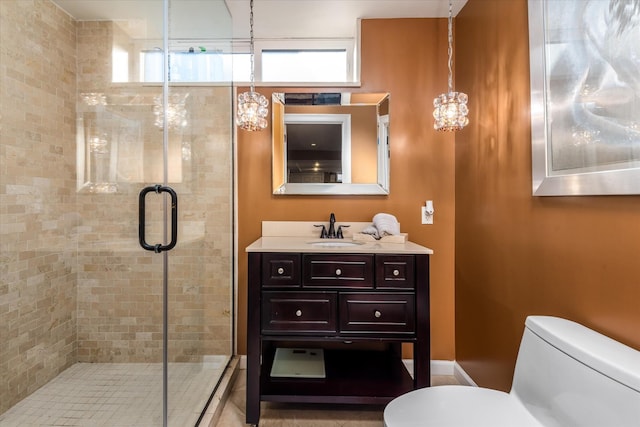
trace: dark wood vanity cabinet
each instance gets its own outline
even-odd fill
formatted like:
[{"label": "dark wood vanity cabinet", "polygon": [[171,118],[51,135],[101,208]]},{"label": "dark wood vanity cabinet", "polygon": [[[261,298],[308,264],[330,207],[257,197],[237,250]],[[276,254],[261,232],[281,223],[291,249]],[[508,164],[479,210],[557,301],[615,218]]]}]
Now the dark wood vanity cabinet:
[{"label": "dark wood vanity cabinet", "polygon": [[[430,386],[429,285],[429,259],[427,254],[249,252],[248,274],[247,393],[246,423],[258,425],[261,401],[320,403],[386,404],[394,398],[413,389]],[[292,348],[323,348],[326,378],[271,377],[271,367],[277,347]],[[413,343],[413,379],[400,359],[402,342]]]}]

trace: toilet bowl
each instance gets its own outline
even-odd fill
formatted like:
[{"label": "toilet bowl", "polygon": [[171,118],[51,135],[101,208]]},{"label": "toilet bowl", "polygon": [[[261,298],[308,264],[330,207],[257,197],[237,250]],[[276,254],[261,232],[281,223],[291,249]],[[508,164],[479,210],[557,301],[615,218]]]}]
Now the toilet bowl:
[{"label": "toilet bowl", "polygon": [[540,423],[532,416],[518,400],[512,398],[509,393],[489,389],[466,386],[449,385],[416,390],[408,393],[388,404],[384,412],[384,422],[386,427],[460,427],[464,426],[485,427],[543,427]]},{"label": "toilet bowl", "polygon": [[441,386],[424,388],[407,393],[391,401],[384,410],[384,427],[552,427],[640,427],[640,352],[569,320],[548,316],[528,316],[517,358],[512,387],[509,393],[483,388],[464,386]]}]

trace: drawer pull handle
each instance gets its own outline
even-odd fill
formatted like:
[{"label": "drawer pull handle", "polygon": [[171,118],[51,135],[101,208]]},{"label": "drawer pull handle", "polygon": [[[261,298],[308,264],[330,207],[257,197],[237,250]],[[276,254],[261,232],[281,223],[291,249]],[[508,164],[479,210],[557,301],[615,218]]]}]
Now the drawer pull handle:
[{"label": "drawer pull handle", "polygon": [[392,276],[399,276],[400,273],[399,270],[395,269],[392,274],[394,275]]},{"label": "drawer pull handle", "polygon": [[301,310],[297,310],[295,313],[295,314],[297,317],[301,317],[302,316],[302,312]]},{"label": "drawer pull handle", "polygon": [[280,275],[284,274],[284,268],[281,267],[277,269],[277,273]]},{"label": "drawer pull handle", "polygon": [[336,269],[335,274],[338,276],[340,276],[342,273],[341,269],[337,268],[339,269]]},{"label": "drawer pull handle", "polygon": [[377,318],[380,318],[382,314],[379,310],[375,310],[374,312],[374,316]]}]

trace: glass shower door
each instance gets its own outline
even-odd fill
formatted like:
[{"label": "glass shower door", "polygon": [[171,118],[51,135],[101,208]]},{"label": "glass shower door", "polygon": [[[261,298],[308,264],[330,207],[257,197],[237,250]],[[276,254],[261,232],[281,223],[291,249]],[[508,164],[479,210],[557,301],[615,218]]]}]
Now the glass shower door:
[{"label": "glass shower door", "polygon": [[[195,426],[232,354],[233,152],[231,87],[225,60],[231,36],[231,18],[223,0],[0,0],[0,60],[3,70],[0,77],[0,261],[0,425],[160,426]],[[153,249],[146,252],[139,244],[141,215],[143,240]],[[155,244],[173,247],[166,251]]]},{"label": "glass shower door", "polygon": [[[233,238],[231,85],[223,61],[230,38],[231,18],[223,0],[207,1],[166,0],[142,2],[147,8],[144,20],[133,18],[81,23],[79,41],[79,63],[106,65],[102,67],[82,67],[77,85],[82,103],[78,112],[79,157],[82,161],[78,181],[79,204],[89,206],[95,213],[80,239],[79,265],[100,264],[105,268],[80,270],[79,285],[78,342],[80,361],[95,363],[118,363],[117,369],[129,367],[127,376],[140,387],[124,392],[144,396],[144,404],[137,403],[136,426],[196,426],[232,354],[232,268]],[[111,230],[121,237],[107,238]],[[96,48],[96,37],[105,39]],[[141,245],[129,246],[138,238]],[[113,4],[103,0],[105,9]]]},{"label": "glass shower door", "polygon": [[[101,0],[92,2],[97,14],[78,17],[75,22],[77,66],[76,73],[76,153],[77,267],[77,364],[71,367],[91,367],[91,372],[81,375],[83,381],[76,386],[96,402],[95,418],[85,422],[106,425],[134,425],[152,427],[163,426],[163,291],[165,255],[142,249],[139,245],[139,192],[144,187],[164,183],[164,131],[155,124],[155,100],[163,97],[162,82],[147,83],[141,78],[139,53],[147,43],[162,47],[163,1],[145,2],[146,8],[137,18],[126,9],[117,10],[113,1]],[[164,193],[146,195],[146,241],[164,243],[163,209]],[[99,19],[108,15],[113,19]]]},{"label": "glass shower door", "polygon": [[195,423],[228,363],[233,349],[233,191],[233,132],[231,70],[227,65],[231,47],[231,17],[224,0],[192,1],[168,0],[168,67],[167,96],[165,100],[164,131],[167,147],[167,182],[179,196],[178,243],[168,256],[168,334],[167,349],[168,371],[168,426],[179,427]]}]

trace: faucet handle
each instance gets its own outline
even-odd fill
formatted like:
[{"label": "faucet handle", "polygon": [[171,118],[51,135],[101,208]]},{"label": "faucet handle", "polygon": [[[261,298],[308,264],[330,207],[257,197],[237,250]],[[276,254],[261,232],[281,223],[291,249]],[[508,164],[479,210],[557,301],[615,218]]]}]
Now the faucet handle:
[{"label": "faucet handle", "polygon": [[343,227],[346,228],[350,227],[350,225],[342,225],[338,226],[338,231],[337,229],[336,237],[341,239],[344,238],[342,229]]},{"label": "faucet handle", "polygon": [[314,224],[314,227],[322,227],[321,234],[320,233],[320,238],[327,238],[328,236],[328,234],[325,225],[319,224]]}]

